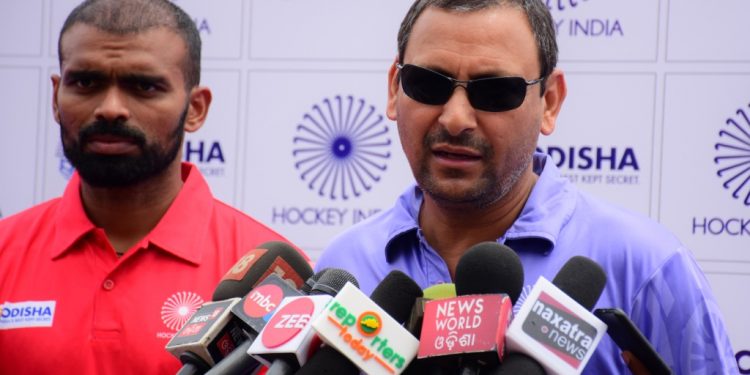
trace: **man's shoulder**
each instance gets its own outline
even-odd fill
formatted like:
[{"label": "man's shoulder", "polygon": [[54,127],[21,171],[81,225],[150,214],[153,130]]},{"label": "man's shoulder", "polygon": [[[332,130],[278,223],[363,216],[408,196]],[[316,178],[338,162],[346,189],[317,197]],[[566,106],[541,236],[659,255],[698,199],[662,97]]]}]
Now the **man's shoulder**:
[{"label": "man's shoulder", "polygon": [[616,239],[623,243],[639,243],[646,242],[654,245],[661,244],[673,250],[681,245],[679,239],[668,229],[663,225],[645,214],[585,193],[581,192],[575,210],[576,219],[585,223],[592,229],[599,230],[610,238]]},{"label": "man's shoulder", "polygon": [[394,207],[379,212],[350,227],[336,236],[321,253],[318,263],[327,267],[338,267],[345,268],[346,263],[357,264],[364,261],[375,262],[379,260],[385,260],[385,247],[398,229],[394,222]]},{"label": "man's shoulder", "polygon": [[244,212],[216,198],[212,198],[214,202],[213,206],[212,221],[217,225],[221,226],[225,229],[234,229],[259,238],[268,238],[268,240],[287,240],[281,235],[264,223]]},{"label": "man's shoulder", "polygon": [[31,207],[7,217],[0,219],[0,240],[4,237],[6,233],[21,230],[27,230],[31,227],[42,221],[46,221],[54,213],[62,198],[57,197]]}]

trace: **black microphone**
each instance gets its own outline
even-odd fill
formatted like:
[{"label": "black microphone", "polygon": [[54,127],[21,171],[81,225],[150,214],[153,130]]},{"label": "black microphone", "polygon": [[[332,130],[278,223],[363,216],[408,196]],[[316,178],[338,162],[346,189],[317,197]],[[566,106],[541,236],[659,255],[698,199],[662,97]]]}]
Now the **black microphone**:
[{"label": "black microphone", "polygon": [[586,257],[580,256],[574,256],[567,261],[551,282],[586,309],[590,310],[595,306],[605,287],[607,279],[606,274],[599,264]]},{"label": "black microphone", "polygon": [[243,325],[248,333],[248,339],[243,342],[228,355],[211,368],[206,375],[220,374],[249,375],[259,366],[259,362],[247,353],[254,340],[267,323],[269,315],[273,313],[284,298],[294,296],[309,295],[317,280],[328,270],[326,269],[315,274],[307,279],[299,291],[291,288],[283,281],[274,274],[269,276],[232,308],[232,312]]},{"label": "black microphone", "polygon": [[[460,357],[462,374],[478,374],[481,366],[490,366],[495,365],[501,360],[504,353],[504,338],[508,323],[512,314],[512,305],[519,297],[523,287],[524,277],[523,267],[517,254],[510,248],[496,242],[483,242],[470,248],[460,259],[457,265],[455,279],[456,292],[458,296],[476,295],[471,298],[477,299],[489,298],[483,295],[507,295],[510,301],[500,305],[500,309],[493,311],[492,319],[480,319],[474,331],[492,330],[495,338],[482,345],[473,345],[470,353],[463,349],[458,350],[463,353]],[[479,317],[480,313],[473,316]],[[486,299],[485,304],[490,302]]]},{"label": "black microphone", "polygon": [[517,254],[509,247],[496,242],[486,241],[473,246],[460,258],[456,268],[455,285],[457,295],[482,294],[507,294],[514,305],[520,295],[523,287],[524,279],[524,273],[522,264]]},{"label": "black microphone", "polygon": [[262,244],[242,257],[225,275],[217,286],[212,297],[213,301],[242,297],[249,293],[256,285],[272,273],[276,274],[298,290],[302,288],[306,280],[312,276],[313,272],[307,260],[300,252],[287,243],[276,241],[271,241]]},{"label": "black microphone", "polygon": [[[372,292],[369,298],[398,322],[403,324],[409,317],[415,300],[422,295],[422,290],[413,280],[401,271],[394,270],[385,277]],[[333,345],[323,345],[296,374],[301,375],[316,375],[320,374],[343,375],[356,375],[360,373],[359,368]]]},{"label": "black microphone", "polygon": [[[300,286],[312,275],[312,270],[304,256],[290,245],[282,242],[272,241],[260,245],[240,258],[221,280],[213,295],[214,301],[206,304],[199,309],[166,345],[166,349],[181,360],[183,367],[178,373],[183,374],[203,374],[223,358],[231,354],[236,347],[253,338],[254,332],[247,332],[243,323],[232,314],[232,309],[238,305],[241,297],[248,293],[259,281],[267,279],[270,274],[282,281],[282,286],[288,283]],[[256,361],[246,364],[250,366],[258,366]]]},{"label": "black microphone", "polygon": [[606,274],[597,263],[585,257],[575,256],[566,262],[551,283],[542,277],[538,279],[508,330],[506,337],[509,349],[526,354],[535,360],[547,371],[559,374],[580,374],[606,331],[606,325],[588,311],[595,306],[606,284]]},{"label": "black microphone", "polygon": [[[494,321],[483,320],[481,328],[493,330],[496,337],[480,349],[475,346],[469,350],[460,347],[436,350],[434,346],[436,340],[446,339],[445,331],[436,329],[439,320],[446,320],[445,316],[438,316],[435,309],[424,312],[427,303],[437,303],[431,300],[414,307],[423,311],[412,311],[412,319],[418,319],[421,323],[420,328],[413,327],[412,332],[419,332],[424,334],[420,339],[420,353],[418,359],[413,361],[405,373],[410,374],[454,374],[464,371],[475,374],[481,364],[495,365],[503,353],[503,341],[496,340],[503,337],[506,327],[505,322],[509,321],[511,314],[511,304],[517,300],[523,287],[524,276],[523,267],[517,254],[507,246],[493,242],[483,242],[469,248],[458,262],[455,275],[455,296],[451,298],[440,298],[441,303],[449,303],[461,301],[466,307],[468,303],[476,303],[479,299],[483,303],[490,302],[484,298],[497,298],[499,294],[506,294],[512,303],[505,301],[493,314]],[[467,300],[468,296],[477,295],[473,301]],[[499,320],[502,324],[494,325]]]}]

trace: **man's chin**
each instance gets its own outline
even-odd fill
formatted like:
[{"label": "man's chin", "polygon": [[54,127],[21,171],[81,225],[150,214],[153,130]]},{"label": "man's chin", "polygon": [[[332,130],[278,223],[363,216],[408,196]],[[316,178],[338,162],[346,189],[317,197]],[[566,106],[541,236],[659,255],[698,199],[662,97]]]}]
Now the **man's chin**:
[{"label": "man's chin", "polygon": [[459,181],[453,180],[452,181],[430,182],[420,185],[423,191],[439,204],[444,205],[464,207],[483,207],[483,200],[487,200],[487,190],[483,187],[481,183],[477,182],[463,180]]}]

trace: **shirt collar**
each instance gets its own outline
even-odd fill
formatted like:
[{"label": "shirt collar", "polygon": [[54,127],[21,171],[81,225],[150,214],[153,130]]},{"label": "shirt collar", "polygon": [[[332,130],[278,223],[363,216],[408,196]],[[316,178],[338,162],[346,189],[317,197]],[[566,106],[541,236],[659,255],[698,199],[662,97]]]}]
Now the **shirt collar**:
[{"label": "shirt collar", "polygon": [[60,203],[54,216],[54,234],[51,249],[53,259],[63,255],[66,251],[72,248],[73,244],[89,232],[96,228],[85,213],[80,195],[80,188],[81,184],[79,174],[75,172],[68,183],[61,198]]},{"label": "shirt collar", "polygon": [[546,154],[535,153],[533,160],[533,170],[539,177],[532,191],[519,216],[506,233],[500,240],[517,251],[534,250],[547,254],[554,249],[558,236],[571,217],[577,201],[574,188],[567,178],[560,176],[560,171]]},{"label": "shirt collar", "polygon": [[[535,251],[547,254],[554,249],[559,234],[572,215],[576,202],[572,184],[565,178],[560,176],[559,170],[544,153],[535,153],[533,159],[533,170],[539,177],[517,220],[513,223],[504,236],[498,238],[498,242],[507,244],[516,251]],[[392,262],[397,256],[399,251],[414,248],[408,243],[417,243],[418,216],[423,197],[421,189],[414,185],[401,195],[395,206],[391,224],[388,233],[388,241],[385,248],[387,261]]]},{"label": "shirt collar", "polygon": [[[200,264],[202,257],[201,245],[207,236],[214,201],[207,183],[196,167],[192,164],[183,162],[181,168],[183,186],[165,214],[148,235],[140,243],[147,241],[165,251],[194,264]],[[56,229],[52,251],[53,258],[61,256],[71,248],[73,244],[89,232],[96,228],[85,213],[80,196],[80,176],[75,172],[64,192],[55,220]]]}]

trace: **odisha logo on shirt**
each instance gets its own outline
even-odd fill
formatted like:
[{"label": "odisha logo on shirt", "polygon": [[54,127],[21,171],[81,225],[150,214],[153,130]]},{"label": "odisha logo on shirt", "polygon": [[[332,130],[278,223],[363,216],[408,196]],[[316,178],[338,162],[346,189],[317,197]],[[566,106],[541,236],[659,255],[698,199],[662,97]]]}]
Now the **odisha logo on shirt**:
[{"label": "odisha logo on shirt", "polygon": [[173,333],[179,330],[199,308],[203,305],[204,301],[200,296],[192,292],[182,291],[174,294],[167,299],[163,304],[161,310],[161,318],[166,327],[170,329]]},{"label": "odisha logo on shirt", "polygon": [[750,116],[745,108],[739,108],[736,112],[736,116],[727,119],[724,126],[718,131],[718,141],[714,146],[716,153],[714,161],[717,167],[717,176],[721,179],[723,187],[731,193],[732,197],[741,201],[746,206],[750,206]]},{"label": "odisha logo on shirt", "polygon": [[294,148],[292,153],[295,160],[295,167],[300,173],[300,178],[307,183],[309,189],[316,192],[320,196],[335,200],[345,200],[358,197],[365,192],[371,190],[374,183],[379,181],[381,173],[387,169],[386,160],[391,157],[390,150],[391,141],[388,136],[389,128],[383,123],[384,117],[371,105],[367,105],[363,99],[355,99],[351,95],[343,97],[337,94],[333,99],[325,98],[321,103],[313,105],[312,110],[303,115],[301,123],[297,125],[296,133],[293,139]]}]

